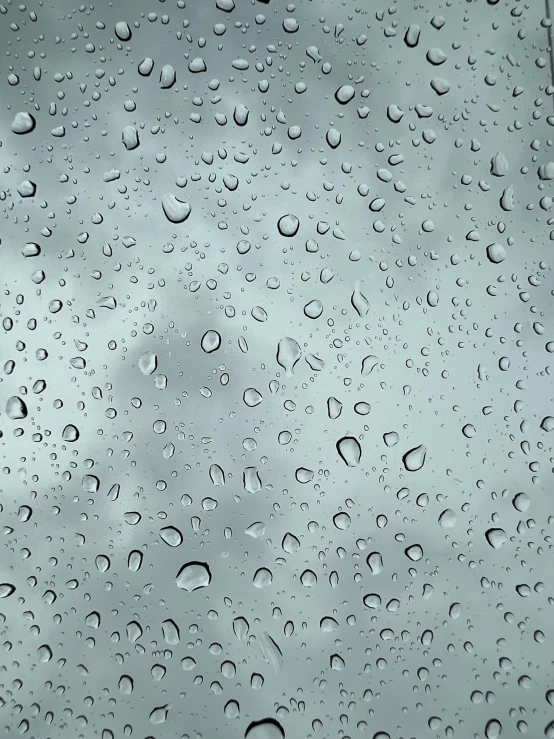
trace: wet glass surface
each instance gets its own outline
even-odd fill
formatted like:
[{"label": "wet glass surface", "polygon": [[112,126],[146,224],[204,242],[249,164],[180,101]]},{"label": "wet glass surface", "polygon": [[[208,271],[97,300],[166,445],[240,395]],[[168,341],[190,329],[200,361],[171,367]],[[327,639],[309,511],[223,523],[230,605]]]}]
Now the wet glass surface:
[{"label": "wet glass surface", "polygon": [[554,737],[552,498],[554,403],[552,389],[554,116],[548,7],[514,0],[376,4],[372,2],[245,0],[99,2],[78,6],[58,1],[0,4],[1,77],[1,385],[0,734],[41,739],[244,739],[358,739]]}]

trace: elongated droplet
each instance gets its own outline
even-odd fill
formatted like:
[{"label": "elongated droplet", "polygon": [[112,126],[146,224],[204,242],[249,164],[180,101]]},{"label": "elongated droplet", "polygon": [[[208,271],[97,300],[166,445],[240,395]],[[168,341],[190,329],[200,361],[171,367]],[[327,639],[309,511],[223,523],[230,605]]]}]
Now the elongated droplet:
[{"label": "elongated droplet", "polygon": [[221,336],[217,331],[213,330],[208,330],[203,336],[201,340],[201,347],[205,353],[211,353],[218,350],[221,344]]},{"label": "elongated droplet", "polygon": [[153,374],[156,370],[158,365],[157,356],[154,352],[148,351],[143,353],[139,359],[138,365],[141,372],[144,376],[149,376]]},{"label": "elongated droplet", "polygon": [[360,317],[366,316],[369,310],[369,303],[367,299],[361,292],[359,286],[358,281],[355,285],[354,290],[351,297],[351,302],[356,311]]},{"label": "elongated droplet", "polygon": [[166,217],[171,223],[178,224],[187,220],[191,212],[191,206],[187,203],[178,199],[175,195],[168,193],[163,196],[162,201],[162,208]]},{"label": "elongated droplet", "polygon": [[293,338],[285,337],[279,341],[276,359],[278,363],[285,371],[287,377],[292,377],[294,368],[301,356],[301,350],[299,345]]},{"label": "elongated droplet", "polygon": [[362,452],[361,447],[356,438],[348,436],[343,437],[337,442],[336,447],[339,454],[344,463],[349,467],[356,467],[360,461]]},{"label": "elongated droplet", "polygon": [[422,444],[408,451],[403,457],[403,462],[406,470],[412,472],[420,470],[423,466],[425,462],[427,450],[424,444]]},{"label": "elongated droplet", "polygon": [[225,485],[225,475],[223,470],[220,466],[216,464],[211,464],[209,471],[209,475],[212,482],[215,486],[221,487]]},{"label": "elongated droplet", "polygon": [[374,369],[378,363],[378,358],[374,355],[369,355],[362,360],[361,372],[361,376],[364,377],[368,376]]}]

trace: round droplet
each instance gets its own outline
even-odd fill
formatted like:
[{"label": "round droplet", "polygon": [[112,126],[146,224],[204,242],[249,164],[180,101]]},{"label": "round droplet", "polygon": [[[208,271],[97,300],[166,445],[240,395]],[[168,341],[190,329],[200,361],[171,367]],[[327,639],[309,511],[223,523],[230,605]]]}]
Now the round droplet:
[{"label": "round droplet", "polygon": [[530,499],[528,495],[524,493],[519,493],[514,496],[512,503],[515,509],[519,512],[525,513],[529,509],[530,503]]},{"label": "round droplet", "polygon": [[424,465],[427,451],[426,446],[422,444],[408,451],[403,457],[403,463],[406,470],[412,472],[420,470]]},{"label": "round droplet", "polygon": [[492,528],[487,530],[485,534],[487,541],[491,547],[495,549],[499,549],[507,540],[507,535],[505,531],[501,528]]},{"label": "round droplet", "polygon": [[506,253],[505,249],[502,245],[497,243],[492,243],[487,248],[487,256],[490,262],[496,264],[503,262],[506,258]]},{"label": "round droplet", "polygon": [[63,430],[62,435],[62,440],[69,442],[74,442],[78,440],[80,435],[79,431],[75,425],[71,424],[67,424]]},{"label": "round droplet", "polygon": [[278,222],[278,227],[279,233],[283,236],[290,238],[295,236],[299,229],[299,221],[297,217],[291,214],[288,214],[281,217]]},{"label": "round droplet", "polygon": [[305,587],[315,587],[317,584],[317,576],[312,570],[308,569],[301,574],[300,579],[301,584]]},{"label": "round droplet", "polygon": [[381,605],[381,597],[377,594],[366,594],[363,598],[364,605],[368,608],[373,609],[378,609]]},{"label": "round droplet", "polygon": [[183,536],[180,530],[173,526],[169,526],[161,529],[160,534],[161,539],[170,547],[178,547],[183,541]]},{"label": "round droplet", "polygon": [[305,305],[304,309],[304,313],[308,318],[312,319],[316,319],[322,315],[323,310],[323,306],[320,300],[315,299],[311,301]]},{"label": "round droplet", "polygon": [[309,483],[314,477],[314,473],[312,470],[302,467],[295,470],[295,477],[297,481],[303,484]]},{"label": "round droplet", "polygon": [[342,105],[346,105],[348,103],[354,98],[355,94],[354,88],[350,85],[343,85],[336,90],[335,94],[335,98],[338,103]]},{"label": "round droplet", "polygon": [[283,20],[283,29],[288,33],[296,33],[299,29],[299,25],[296,19],[292,17],[288,17]]},{"label": "round droplet", "polygon": [[232,719],[237,718],[240,714],[240,710],[239,703],[235,700],[230,700],[225,704],[224,709],[224,715],[228,718]]},{"label": "round droplet", "polygon": [[333,518],[333,522],[336,528],[340,530],[346,530],[350,526],[351,522],[351,517],[345,512],[338,512]]},{"label": "round droplet", "polygon": [[266,718],[259,721],[254,721],[250,723],[245,733],[245,739],[285,739],[285,733],[283,728],[279,722],[271,718]]},{"label": "round droplet", "polygon": [[100,482],[99,478],[95,475],[88,474],[84,476],[82,480],[82,486],[84,490],[88,493],[96,493],[100,486]]},{"label": "round droplet", "polygon": [[193,561],[182,566],[177,575],[176,583],[179,588],[188,592],[192,592],[198,589],[206,587],[210,584],[212,577],[209,566],[205,563]]},{"label": "round droplet", "polygon": [[199,58],[195,58],[189,63],[188,68],[190,72],[195,73],[199,73],[207,71],[207,67],[205,62],[202,58],[198,57]]},{"label": "round droplet", "polygon": [[446,53],[442,49],[438,48],[433,48],[428,50],[427,55],[427,59],[431,64],[436,65],[440,65],[446,61],[447,57]]},{"label": "round droplet", "polygon": [[440,515],[438,520],[441,527],[446,528],[450,528],[454,527],[457,521],[457,517],[454,511],[450,509],[445,509]]},{"label": "round droplet", "polygon": [[355,467],[360,463],[362,452],[361,447],[358,441],[354,437],[346,436],[340,439],[336,444],[336,447],[340,457],[348,467]]},{"label": "round droplet", "polygon": [[269,586],[272,582],[273,576],[270,570],[262,567],[257,570],[254,575],[253,580],[253,585],[257,588],[261,589]]},{"label": "round droplet", "polygon": [[467,424],[463,426],[462,431],[463,435],[467,438],[473,438],[476,434],[477,433],[475,427],[471,424]]},{"label": "round droplet", "polygon": [[261,403],[263,399],[263,397],[259,391],[254,388],[247,388],[243,394],[243,400],[245,404],[249,407],[255,407]]},{"label": "round droplet", "polygon": [[89,628],[98,629],[101,623],[101,618],[99,612],[93,611],[86,616],[85,623]]},{"label": "round droplet", "polygon": [[405,554],[410,560],[415,562],[420,560],[423,556],[423,550],[421,546],[417,544],[414,544],[405,549]]},{"label": "round droplet", "polygon": [[221,344],[221,336],[217,331],[213,330],[209,330],[205,332],[201,340],[201,347],[205,353],[211,353],[219,349]]},{"label": "round droplet", "polygon": [[331,148],[336,149],[341,143],[341,133],[337,130],[332,128],[327,131],[326,138],[328,144]]},{"label": "round droplet", "polygon": [[18,192],[22,198],[32,197],[36,194],[37,184],[29,180],[25,180],[20,183],[17,189]]}]

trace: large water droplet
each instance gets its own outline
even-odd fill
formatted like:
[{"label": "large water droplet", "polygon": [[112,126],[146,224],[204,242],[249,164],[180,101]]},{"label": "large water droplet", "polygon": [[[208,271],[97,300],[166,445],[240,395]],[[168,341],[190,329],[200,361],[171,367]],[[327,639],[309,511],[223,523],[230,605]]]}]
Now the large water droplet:
[{"label": "large water droplet", "polygon": [[180,530],[173,526],[169,526],[161,529],[160,534],[161,539],[168,545],[172,547],[178,547],[183,541],[183,536]]},{"label": "large water droplet", "polygon": [[416,544],[410,546],[405,549],[405,554],[410,560],[415,562],[420,560],[423,556],[423,550],[421,546]]},{"label": "large water droplet", "polygon": [[142,354],[139,359],[138,364],[139,368],[141,372],[144,376],[150,376],[156,371],[158,364],[156,352],[148,351]]},{"label": "large water droplet", "polygon": [[351,302],[356,311],[360,317],[365,317],[369,310],[369,303],[366,297],[361,293],[358,281],[355,285],[354,290],[351,297]]},{"label": "large water droplet", "polygon": [[502,732],[502,726],[501,722],[496,719],[492,719],[487,722],[485,729],[485,735],[486,739],[498,739]]},{"label": "large water droplet", "polygon": [[162,197],[162,205],[163,211],[166,217],[171,223],[178,224],[187,220],[191,212],[191,206],[187,203],[178,199],[175,195],[167,193]]},{"label": "large water droplet", "polygon": [[279,722],[271,718],[266,718],[259,721],[254,721],[250,723],[245,733],[245,739],[285,739],[285,733],[283,728]]},{"label": "large water droplet", "polygon": [[295,366],[301,357],[302,352],[298,343],[293,339],[289,337],[284,337],[279,342],[276,358],[278,363],[285,371],[287,377],[291,377]]},{"label": "large water droplet", "polygon": [[450,509],[446,509],[439,515],[439,524],[444,528],[451,528],[455,526],[457,519],[457,517],[454,511]]},{"label": "large water droplet", "polygon": [[426,446],[422,444],[406,452],[403,457],[403,463],[406,470],[412,472],[419,471],[424,465],[427,451]]},{"label": "large water droplet", "polygon": [[15,116],[12,122],[11,127],[12,132],[19,135],[27,134],[33,131],[36,126],[36,121],[33,115],[26,112],[18,112]]},{"label": "large water droplet", "polygon": [[78,440],[80,435],[79,431],[75,425],[71,424],[67,424],[63,430],[62,435],[62,440],[69,442],[74,442]]},{"label": "large water droplet", "polygon": [[289,554],[294,554],[299,550],[300,546],[300,542],[297,537],[289,532],[287,532],[283,538],[282,543],[282,550]]},{"label": "large water droplet", "polygon": [[344,436],[335,444],[340,457],[348,467],[355,467],[360,463],[362,452],[361,447],[358,441],[354,437],[348,436]]},{"label": "large water droplet", "polygon": [[501,528],[490,528],[485,532],[486,539],[490,546],[495,549],[499,549],[507,540],[507,535],[505,531]]},{"label": "large water droplet", "polygon": [[355,95],[355,89],[350,85],[346,84],[338,88],[335,93],[335,98],[338,103],[342,105],[345,105],[353,99]]},{"label": "large water droplet", "polygon": [[253,388],[247,388],[243,394],[243,400],[245,404],[249,407],[255,407],[261,403],[263,399],[262,395],[257,389]]},{"label": "large water droplet", "polygon": [[266,568],[262,567],[257,570],[254,575],[253,580],[253,584],[256,588],[261,589],[267,587],[271,584],[273,580],[273,576],[270,570]]},{"label": "large water droplet", "polygon": [[176,583],[179,588],[188,592],[192,592],[198,589],[206,587],[210,584],[212,577],[210,569],[207,563],[192,561],[182,566],[177,575]]},{"label": "large water droplet", "polygon": [[278,222],[278,227],[279,233],[283,236],[288,237],[292,237],[296,235],[299,229],[299,221],[297,217],[291,214],[288,214],[281,217]]},{"label": "large water droplet", "polygon": [[20,420],[26,418],[28,414],[28,410],[26,404],[22,398],[18,396],[13,396],[8,399],[6,406],[6,413],[8,417],[12,420]]},{"label": "large water droplet", "polygon": [[205,332],[201,340],[201,347],[205,353],[211,353],[219,349],[221,344],[221,336],[217,331],[213,330],[209,330]]},{"label": "large water droplet", "polygon": [[16,588],[13,584],[9,583],[0,583],[0,598],[5,598],[11,596],[15,592]]}]

